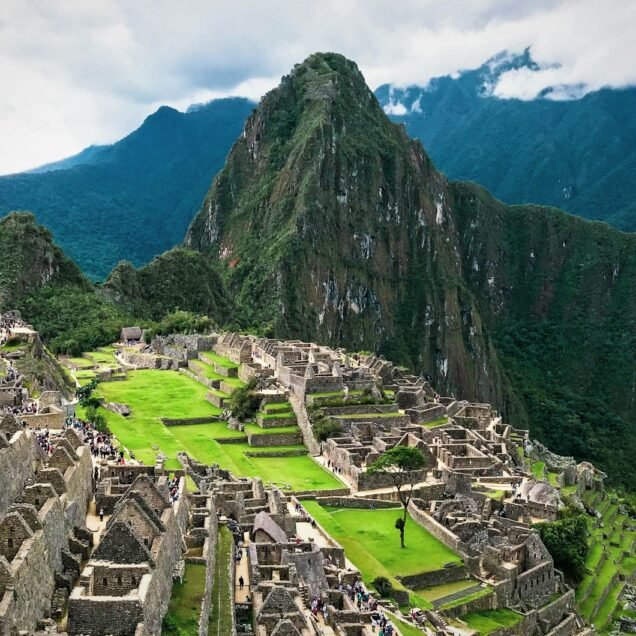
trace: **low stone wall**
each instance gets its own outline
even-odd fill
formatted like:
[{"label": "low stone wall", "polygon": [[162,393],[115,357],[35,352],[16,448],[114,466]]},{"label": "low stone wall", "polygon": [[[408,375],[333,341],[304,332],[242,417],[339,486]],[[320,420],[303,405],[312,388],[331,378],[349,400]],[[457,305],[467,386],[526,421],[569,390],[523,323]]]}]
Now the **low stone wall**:
[{"label": "low stone wall", "polygon": [[208,416],[209,417],[187,418],[174,419],[170,418],[161,418],[161,421],[164,425],[169,427],[174,426],[188,425],[199,424],[205,424],[216,423],[220,421],[218,417]]},{"label": "low stone wall", "polygon": [[349,426],[363,423],[370,423],[388,430],[391,426],[406,426],[411,424],[410,418],[406,415],[397,414],[391,417],[381,417],[377,415],[369,414],[369,417],[359,418],[352,418],[345,416],[336,416],[337,421]]},{"label": "low stone wall", "polygon": [[259,433],[261,434],[248,433],[248,442],[250,446],[257,447],[282,446],[289,446],[291,445],[302,444],[302,436],[299,428],[297,432],[281,433]]},{"label": "low stone wall", "polygon": [[351,491],[350,488],[344,487],[339,489],[325,490],[292,491],[290,494],[294,495],[299,500],[316,500],[317,498],[322,496],[327,497],[336,497],[349,495]]},{"label": "low stone wall", "polygon": [[335,507],[359,509],[395,509],[397,513],[402,511],[398,508],[395,501],[380,499],[371,499],[356,497],[335,497],[316,497],[316,500],[322,505]]},{"label": "low stone wall", "polygon": [[47,428],[56,430],[60,430],[64,427],[65,415],[62,411],[61,413],[49,413],[41,414],[23,415],[19,417],[31,428]]},{"label": "low stone wall", "polygon": [[472,612],[496,609],[497,607],[497,598],[496,594],[492,593],[469,601],[466,603],[443,609],[445,615],[451,618],[460,618],[469,613]]},{"label": "low stone wall", "polygon": [[189,364],[189,369],[184,368],[180,368],[178,371],[185,375],[211,389],[219,389],[220,384],[220,380],[212,380],[206,377],[201,373],[195,371],[196,367]]},{"label": "low stone wall", "polygon": [[438,522],[431,516],[416,506],[412,499],[409,505],[409,512],[413,520],[448,547],[461,555],[465,558],[466,551],[463,544],[457,536]]},{"label": "low stone wall", "polygon": [[210,392],[206,394],[206,400],[212,404],[220,408],[223,408],[224,404],[226,398],[215,393]]},{"label": "low stone wall", "polygon": [[251,452],[248,451],[243,454],[249,457],[289,457],[306,455],[308,453],[307,449],[299,449],[295,450],[277,451],[273,450],[271,451]]},{"label": "low stone wall", "polygon": [[420,573],[413,575],[401,577],[396,577],[407,587],[414,590],[463,580],[468,577],[468,572],[466,566],[459,565],[454,567],[442,568],[438,570]]},{"label": "low stone wall", "polygon": [[140,369],[152,369],[171,370],[180,368],[178,362],[167,357],[135,352],[129,352],[124,349],[121,354],[122,360],[128,364]]},{"label": "low stone wall", "polygon": [[263,417],[261,413],[257,413],[257,423],[261,428],[265,429],[282,427],[291,426],[297,424],[297,420],[295,416],[291,417]]}]

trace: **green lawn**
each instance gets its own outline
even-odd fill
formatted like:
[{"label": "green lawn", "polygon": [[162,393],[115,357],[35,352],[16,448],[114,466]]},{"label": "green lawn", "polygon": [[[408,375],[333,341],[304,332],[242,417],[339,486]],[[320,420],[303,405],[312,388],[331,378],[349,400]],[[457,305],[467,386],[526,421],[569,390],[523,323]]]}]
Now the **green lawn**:
[{"label": "green lawn", "polygon": [[453,582],[416,590],[417,594],[429,601],[433,601],[453,594],[475,586],[478,582],[473,579],[467,579]]},{"label": "green lawn", "polygon": [[347,556],[360,571],[365,582],[369,583],[378,576],[385,576],[394,580],[397,575],[403,576],[441,569],[447,563],[461,564],[460,557],[408,517],[405,535],[406,548],[400,549],[399,534],[394,525],[396,518],[401,517],[402,512],[400,508],[367,510],[324,507],[314,501],[306,501],[302,504],[316,520],[345,550]]},{"label": "green lawn", "polygon": [[222,367],[227,368],[238,368],[239,365],[224,357],[217,354],[213,352],[201,352],[201,356],[211,363],[213,364],[217,364]]},{"label": "green lawn", "polygon": [[216,555],[211,608],[208,632],[208,636],[226,636],[232,633],[233,619],[233,598],[232,579],[230,575],[230,569],[233,565],[231,557],[233,538],[226,526],[220,526],[219,531],[219,536],[216,546]]},{"label": "green lawn", "polygon": [[67,360],[74,365],[79,368],[84,368],[91,367],[95,366],[96,362],[94,360],[90,360],[86,358],[78,357],[72,357]]},{"label": "green lawn", "polygon": [[[306,455],[293,457],[247,457],[244,452],[269,449],[253,449],[246,443],[219,444],[215,439],[244,436],[241,432],[229,430],[224,422],[165,427],[159,418],[189,418],[219,415],[222,411],[205,400],[208,389],[188,376],[172,371],[140,370],[130,372],[126,381],[99,383],[98,394],[107,401],[127,404],[131,409],[131,415],[127,418],[103,409],[110,428],[122,444],[135,453],[136,457],[145,463],[154,464],[157,453],[162,452],[167,456],[166,468],[171,469],[180,467],[175,454],[184,450],[194,458],[208,464],[216,463],[238,476],[261,477],[266,483],[273,483],[296,490],[333,489],[344,487],[341,482]],[[277,451],[289,448],[276,447]],[[304,446],[290,447],[297,450]],[[282,431],[287,431],[289,427],[283,427]]]},{"label": "green lawn", "polygon": [[85,355],[89,357],[96,364],[108,366],[118,366],[119,364],[114,355],[112,349],[108,350],[103,350],[98,350],[85,353]]},{"label": "green lawn", "polygon": [[448,423],[448,418],[446,417],[442,417],[428,422],[422,423],[422,426],[426,428],[433,428],[444,425]]},{"label": "green lawn", "polygon": [[532,464],[531,470],[533,474],[538,480],[542,480],[544,478],[545,466],[545,462],[541,461],[537,461]]},{"label": "green lawn", "polygon": [[202,600],[205,589],[205,580],[206,566],[202,564],[196,564],[186,563],[185,574],[182,583],[174,583],[167,614],[164,619],[161,632],[163,636],[180,636],[184,634],[196,634],[198,629],[198,623]]},{"label": "green lawn", "polygon": [[287,412],[277,412],[261,413],[261,419],[265,420],[268,419],[276,419],[281,418],[288,419],[295,418],[295,414],[291,411]]},{"label": "green lawn", "polygon": [[281,402],[277,403],[268,403],[263,406],[263,410],[267,413],[274,412],[286,412],[292,410],[291,404],[288,402]]},{"label": "green lawn", "polygon": [[509,609],[503,608],[504,609],[478,611],[469,613],[462,617],[462,620],[468,624],[471,628],[476,630],[483,635],[488,634],[502,627],[512,627],[522,619],[522,615]]},{"label": "green lawn", "polygon": [[200,360],[191,360],[190,364],[196,368],[206,379],[213,380],[223,381],[234,388],[238,388],[245,387],[247,384],[238,378],[231,378],[223,375],[216,372],[213,366]]}]

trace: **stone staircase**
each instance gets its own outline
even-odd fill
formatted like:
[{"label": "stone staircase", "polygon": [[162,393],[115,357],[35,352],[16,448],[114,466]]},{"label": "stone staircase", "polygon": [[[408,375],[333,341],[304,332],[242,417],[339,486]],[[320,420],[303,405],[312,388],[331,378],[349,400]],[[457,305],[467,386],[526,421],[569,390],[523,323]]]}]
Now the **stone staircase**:
[{"label": "stone staircase", "polygon": [[314,437],[313,434],[307,413],[304,402],[294,394],[290,392],[289,401],[296,416],[297,423],[302,433],[304,443],[312,456],[316,456],[320,455],[320,446]]}]

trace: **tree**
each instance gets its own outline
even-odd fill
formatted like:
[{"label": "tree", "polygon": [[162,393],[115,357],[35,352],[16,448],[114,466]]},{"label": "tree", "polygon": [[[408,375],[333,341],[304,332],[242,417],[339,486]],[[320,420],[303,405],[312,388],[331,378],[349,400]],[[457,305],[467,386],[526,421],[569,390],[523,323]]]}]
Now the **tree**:
[{"label": "tree", "polygon": [[241,387],[234,390],[226,403],[232,415],[240,421],[245,421],[253,418],[259,407],[261,399],[255,392],[256,381],[253,378],[246,387]]},{"label": "tree", "polygon": [[85,408],[91,407],[96,408],[100,405],[99,399],[93,396],[93,392],[96,388],[98,384],[98,379],[92,379],[91,381],[84,385],[77,388],[75,395],[79,402],[79,405]]},{"label": "tree", "polygon": [[405,547],[404,539],[406,522],[408,511],[408,506],[412,498],[414,487],[419,478],[418,472],[427,466],[427,459],[420,450],[414,447],[402,446],[396,446],[384,453],[368,467],[369,473],[385,473],[390,475],[403,508],[403,517],[396,520],[395,527],[399,530],[401,547]]},{"label": "tree", "polygon": [[588,550],[588,529],[586,516],[580,513],[567,511],[564,519],[549,523],[542,523],[535,525],[539,532],[542,540],[553,558],[556,567],[563,571],[567,578],[576,583],[581,581],[586,571],[585,560]]}]

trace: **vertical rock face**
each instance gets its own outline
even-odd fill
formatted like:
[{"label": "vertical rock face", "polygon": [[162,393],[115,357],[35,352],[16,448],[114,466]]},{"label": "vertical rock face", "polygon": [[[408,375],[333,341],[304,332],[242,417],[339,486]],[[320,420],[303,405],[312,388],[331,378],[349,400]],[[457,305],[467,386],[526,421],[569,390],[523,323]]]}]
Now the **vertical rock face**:
[{"label": "vertical rock face", "polygon": [[186,245],[207,255],[220,267],[229,291],[246,320],[278,336],[311,339],[356,350],[375,349],[428,375],[440,390],[495,404],[515,425],[533,425],[535,433],[564,453],[587,458],[605,467],[616,460],[603,450],[607,434],[629,437],[625,452],[636,447],[636,435],[630,426],[636,416],[633,379],[636,354],[636,237],[547,208],[503,205],[474,184],[448,182],[434,167],[419,142],[409,139],[402,127],[389,122],[354,63],[336,54],[315,54],[293,69],[253,112],[187,233]]},{"label": "vertical rock face", "polygon": [[484,334],[475,303],[463,283],[459,243],[445,178],[437,172],[419,143],[409,139],[401,128],[388,121],[355,64],[337,55],[316,54],[294,69],[278,88],[267,95],[251,117],[188,232],[187,246],[210,254],[224,263],[227,284],[254,323],[270,323],[278,335],[303,337],[363,349],[380,343],[385,352],[430,373],[440,388],[458,388],[465,396],[496,399],[500,383],[496,354]]}]

